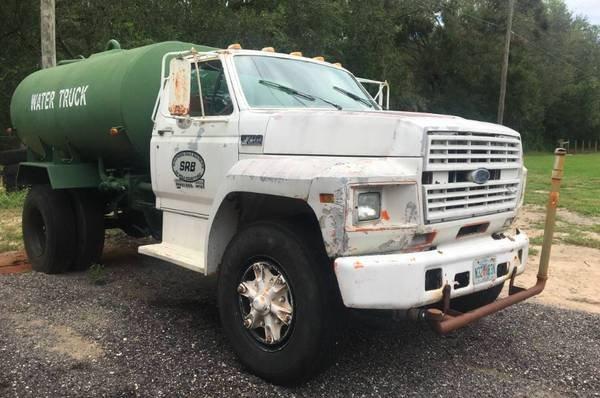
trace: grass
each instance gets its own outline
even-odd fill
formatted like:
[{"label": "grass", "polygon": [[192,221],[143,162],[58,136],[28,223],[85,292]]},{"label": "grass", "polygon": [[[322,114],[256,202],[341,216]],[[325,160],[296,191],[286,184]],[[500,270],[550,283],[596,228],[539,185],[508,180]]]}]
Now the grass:
[{"label": "grass", "polygon": [[102,285],[106,284],[107,280],[107,272],[104,266],[100,264],[92,264],[88,271],[88,277],[91,283],[97,285]]},{"label": "grass", "polygon": [[3,187],[0,187],[0,253],[10,251],[23,250],[21,223],[21,210],[27,192],[26,190],[15,192],[6,192]]},{"label": "grass", "polygon": [[0,209],[0,253],[8,251],[23,250],[21,224],[21,212],[19,208],[14,208],[12,209]]},{"label": "grass", "polygon": [[[557,217],[554,237],[553,242],[585,247],[600,249],[600,239],[598,236],[600,228],[600,224],[584,225],[572,223],[561,217]],[[529,239],[532,246],[541,246],[543,241],[543,236],[536,236]],[[540,230],[544,228],[544,224],[541,222],[531,223],[531,228]]]},{"label": "grass", "polygon": [[[594,154],[566,155],[565,170],[560,197],[559,207],[567,209],[585,216],[600,216],[600,153]],[[547,200],[554,155],[534,155],[525,156],[525,163],[528,170],[528,176],[525,200],[526,203],[545,206]]]},{"label": "grass", "polygon": [[0,187],[0,209],[18,209],[22,208],[25,198],[27,194],[27,190],[23,190],[14,192],[6,192],[4,187]]},{"label": "grass", "polygon": [[[559,207],[588,218],[592,223],[583,223],[561,217],[557,217],[554,241],[566,244],[600,249],[600,222],[594,222],[595,217],[600,217],[600,154],[581,154],[579,155],[568,155],[565,161],[565,171],[561,189]],[[525,203],[542,206],[546,205],[554,156],[549,154],[531,154],[525,156],[525,163],[528,170],[528,176]],[[542,237],[535,237],[530,240],[531,245],[538,246],[542,245]],[[545,224],[541,221],[530,224],[532,229],[543,229]]]}]

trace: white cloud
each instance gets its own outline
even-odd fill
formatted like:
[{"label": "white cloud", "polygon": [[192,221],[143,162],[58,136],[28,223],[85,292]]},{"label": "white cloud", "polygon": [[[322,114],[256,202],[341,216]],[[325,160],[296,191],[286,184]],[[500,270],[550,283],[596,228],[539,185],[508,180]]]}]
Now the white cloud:
[{"label": "white cloud", "polygon": [[576,15],[585,16],[591,23],[600,25],[600,5],[598,0],[564,0],[570,10]]}]

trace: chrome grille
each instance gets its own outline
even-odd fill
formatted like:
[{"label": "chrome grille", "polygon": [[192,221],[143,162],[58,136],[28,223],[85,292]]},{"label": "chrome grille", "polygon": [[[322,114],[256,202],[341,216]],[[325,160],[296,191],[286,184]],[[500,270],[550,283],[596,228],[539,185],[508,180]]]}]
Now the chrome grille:
[{"label": "chrome grille", "polygon": [[[425,174],[423,184],[425,219],[426,223],[435,223],[513,210],[518,204],[520,195],[522,162],[520,138],[508,135],[470,132],[428,132],[427,151],[424,167]],[[479,168],[485,168],[491,171],[492,179],[481,185],[467,180],[468,173]]]}]

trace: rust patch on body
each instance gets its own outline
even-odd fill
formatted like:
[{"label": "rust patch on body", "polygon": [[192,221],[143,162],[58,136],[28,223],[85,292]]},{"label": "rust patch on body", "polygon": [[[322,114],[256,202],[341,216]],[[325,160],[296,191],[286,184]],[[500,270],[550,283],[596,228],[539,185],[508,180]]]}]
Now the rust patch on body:
[{"label": "rust patch on body", "polygon": [[381,218],[386,221],[389,221],[390,219],[390,217],[388,211],[384,209],[385,210],[382,210],[381,214]]},{"label": "rust patch on body", "polygon": [[28,272],[32,270],[31,265],[28,261],[26,254],[23,252],[15,251],[0,253],[0,274],[8,274]]}]

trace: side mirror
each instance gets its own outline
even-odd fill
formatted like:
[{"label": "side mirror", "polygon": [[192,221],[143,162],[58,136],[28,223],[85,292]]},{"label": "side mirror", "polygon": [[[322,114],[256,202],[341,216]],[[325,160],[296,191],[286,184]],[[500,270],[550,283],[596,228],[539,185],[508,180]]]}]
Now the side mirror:
[{"label": "side mirror", "polygon": [[191,64],[188,60],[181,58],[174,58],[170,61],[169,68],[170,72],[169,81],[169,99],[168,110],[171,115],[176,116],[184,116],[189,114],[190,102],[191,72]]}]

